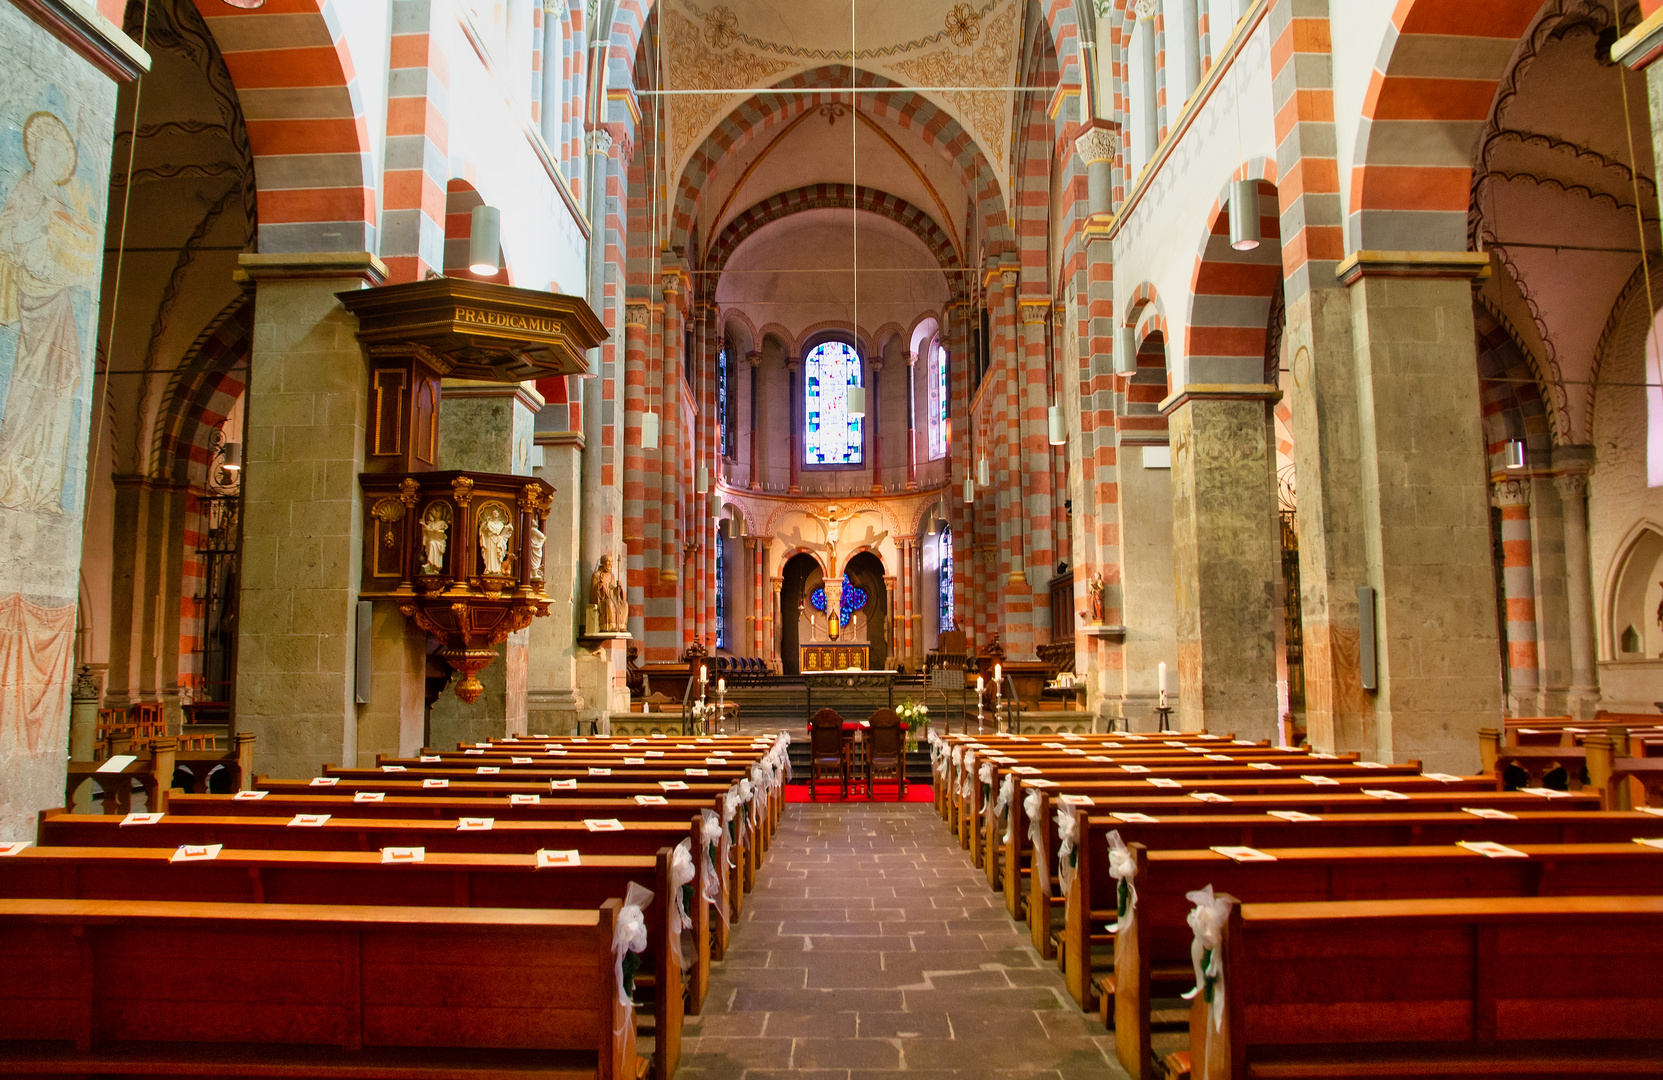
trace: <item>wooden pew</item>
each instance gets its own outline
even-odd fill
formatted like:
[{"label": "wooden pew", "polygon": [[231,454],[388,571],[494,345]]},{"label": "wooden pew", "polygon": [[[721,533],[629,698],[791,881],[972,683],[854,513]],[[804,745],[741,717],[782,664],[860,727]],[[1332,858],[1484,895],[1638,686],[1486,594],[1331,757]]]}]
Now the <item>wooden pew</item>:
[{"label": "wooden pew", "polygon": [[[1634,836],[1663,835],[1663,819],[1636,812],[1622,814],[1550,811],[1520,811],[1510,820],[1487,819],[1464,813],[1385,813],[1326,815],[1316,821],[1290,821],[1261,814],[1172,817],[1149,822],[1130,822],[1082,808],[1078,813],[1081,845],[1077,871],[1065,903],[1064,958],[1067,984],[1076,1001],[1088,1011],[1101,993],[1097,948],[1113,946],[1116,937],[1103,929],[1117,918],[1117,888],[1109,867],[1107,834],[1116,830],[1132,848],[1147,847],[1155,857],[1165,858],[1168,851],[1237,846],[1279,851],[1301,848],[1383,849],[1489,840],[1510,845],[1631,844]],[[1106,1025],[1111,1001],[1104,999]]]},{"label": "wooden pew", "polygon": [[631,1080],[637,1072],[633,1026],[619,1000],[611,941],[621,902],[615,898],[587,910],[526,910],[25,899],[0,901],[0,970],[29,976],[0,979],[0,1075],[319,1077],[356,1080],[427,1077]]},{"label": "wooden pew", "polygon": [[[343,904],[429,908],[553,909],[598,907],[609,898],[625,896],[632,880],[653,891],[653,901],[646,911],[650,939],[642,960],[650,985],[655,1035],[654,1078],[670,1080],[679,1062],[681,1029],[686,993],[682,969],[671,959],[670,936],[682,933],[669,888],[672,849],[665,846],[652,855],[581,855],[581,866],[538,870],[536,855],[434,853],[420,862],[388,867],[378,852],[221,851],[216,859],[173,863],[174,848],[98,848],[32,847],[0,860],[0,898],[161,901],[334,906]],[[694,942],[707,931],[700,905],[694,905]],[[699,978],[698,955],[694,954],[693,977]]]},{"label": "wooden pew", "polygon": [[1493,778],[1498,790],[1506,789],[1506,772],[1510,766],[1522,770],[1527,778],[1527,786],[1542,786],[1546,775],[1557,769],[1564,769],[1569,790],[1581,790],[1582,777],[1587,765],[1587,752],[1585,747],[1568,743],[1544,745],[1504,745],[1499,731],[1487,727],[1478,732],[1482,773]]},{"label": "wooden pew", "polygon": [[1237,905],[1224,924],[1220,949],[1223,994],[1216,1028],[1203,994],[1192,1005],[1190,1059],[1195,1076],[1213,1080],[1367,1076],[1373,1080],[1462,1076],[1663,1077],[1663,897],[1524,897]]},{"label": "wooden pew", "polygon": [[1574,845],[1516,845],[1528,858],[1492,858],[1460,846],[1260,849],[1277,861],[1238,863],[1214,850],[1148,850],[1140,843],[1129,848],[1138,865],[1127,914],[1114,937],[1114,975],[1107,983],[1103,1012],[1112,1016],[1118,1057],[1134,1080],[1159,1076],[1151,1051],[1151,1002],[1154,986],[1165,985],[1170,996],[1194,986],[1187,893],[1211,886],[1244,902],[1273,903],[1461,897],[1663,895],[1663,851],[1629,842]]}]

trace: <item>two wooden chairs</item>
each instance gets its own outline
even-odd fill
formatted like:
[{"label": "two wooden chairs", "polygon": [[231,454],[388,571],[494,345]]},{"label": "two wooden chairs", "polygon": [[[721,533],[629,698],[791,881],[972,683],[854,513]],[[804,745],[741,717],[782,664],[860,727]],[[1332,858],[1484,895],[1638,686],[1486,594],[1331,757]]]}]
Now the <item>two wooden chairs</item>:
[{"label": "two wooden chairs", "polygon": [[[905,733],[899,717],[891,708],[880,708],[869,718],[869,727],[859,731],[855,740],[845,740],[843,717],[833,709],[824,708],[810,718],[810,796],[816,802],[821,778],[841,777],[841,798],[848,798],[851,770],[859,778],[863,773],[868,800],[875,798],[874,780],[887,775],[895,780],[898,800],[906,798],[905,763]],[[862,760],[857,761],[856,742],[866,746]]]}]

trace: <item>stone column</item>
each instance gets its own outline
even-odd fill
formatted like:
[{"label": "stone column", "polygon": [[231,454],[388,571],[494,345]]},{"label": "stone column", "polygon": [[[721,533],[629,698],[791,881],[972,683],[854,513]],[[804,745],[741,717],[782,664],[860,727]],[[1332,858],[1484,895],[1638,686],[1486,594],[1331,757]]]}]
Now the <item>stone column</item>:
[{"label": "stone column", "polygon": [[1502,710],[1498,630],[1487,494],[1488,466],[1481,427],[1482,407],[1476,368],[1471,281],[1488,270],[1488,256],[1467,252],[1359,253],[1342,262],[1338,274],[1350,288],[1358,387],[1362,507],[1369,585],[1375,589],[1378,688],[1373,697],[1377,757],[1383,761],[1421,759],[1428,770],[1465,774],[1477,767],[1476,732],[1481,727],[1499,727]]},{"label": "stone column", "polygon": [[[679,274],[666,273],[661,276],[663,297],[661,370],[663,407],[661,445],[661,557],[660,580],[666,584],[679,582],[682,557],[680,543],[682,478],[681,455],[681,397],[683,354],[683,280]],[[667,594],[674,600],[676,591],[672,589]]]},{"label": "stone column", "polygon": [[[98,680],[89,668],[84,666],[73,681],[71,689],[69,760],[73,762],[92,762],[95,757],[95,739],[101,692]],[[92,813],[92,784],[84,783],[77,788],[72,809],[74,813]]]},{"label": "stone column", "polygon": [[1537,649],[1537,617],[1534,581],[1534,562],[1530,528],[1529,479],[1509,478],[1492,483],[1492,501],[1500,509],[1505,601],[1506,647],[1509,690],[1506,706],[1512,715],[1529,715],[1536,705],[1540,685]]},{"label": "stone column", "polygon": [[950,397],[949,413],[952,435],[948,447],[947,490],[944,496],[946,515],[956,544],[966,555],[962,564],[955,562],[954,609],[959,629],[972,626],[972,620],[966,617],[970,595],[969,579],[974,563],[971,522],[972,506],[963,501],[964,480],[975,475],[971,456],[970,373],[974,360],[970,353],[969,323],[972,316],[970,301],[960,298],[948,304],[948,385]]},{"label": "stone column", "polygon": [[1570,705],[1573,718],[1592,719],[1600,694],[1595,671],[1594,623],[1587,509],[1587,472],[1573,471],[1555,476],[1554,481],[1560,495],[1564,513],[1566,562],[1570,625],[1571,669]]},{"label": "stone column", "polygon": [[899,565],[896,580],[899,593],[897,609],[900,629],[897,635],[900,641],[897,653],[910,662],[912,655],[912,619],[914,608],[911,567],[911,552],[916,539],[907,537],[901,537],[896,539]]},{"label": "stone column", "polygon": [[759,402],[759,369],[762,358],[761,351],[752,351],[747,353],[745,358],[749,371],[749,476],[748,489],[752,491],[760,491],[762,487],[760,480]]},{"label": "stone column", "polygon": [[867,394],[867,407],[864,425],[871,435],[872,495],[881,494],[883,490],[881,471],[882,467],[882,437],[880,403],[880,375],[885,365],[880,355],[869,361],[870,377],[870,388]]},{"label": "stone column", "polygon": [[[1052,315],[1052,303],[1025,301],[1021,304],[1022,339],[1019,365],[1020,405],[1023,473],[1026,480],[1026,496],[1020,511],[1029,528],[1025,540],[1026,564],[1034,578],[1029,582],[1031,594],[1038,594],[1048,580],[1056,561],[1051,459],[1047,421],[1049,363],[1047,355],[1046,331]],[[1049,604],[1035,599],[1031,605],[1035,639],[1049,638],[1051,619]]]},{"label": "stone column", "polygon": [[1238,390],[1183,388],[1162,405],[1169,417],[1172,458],[1174,564],[1176,577],[1179,719],[1182,731],[1233,732],[1242,739],[1274,738],[1278,719],[1276,635],[1280,609],[1274,602],[1280,578],[1270,405],[1274,392],[1243,387]]},{"label": "stone column", "polygon": [[802,410],[803,405],[798,386],[798,376],[801,366],[800,357],[787,356],[784,361],[788,374],[788,403],[790,423],[789,460],[789,481],[788,494],[800,494],[799,471],[804,452]]},{"label": "stone column", "polygon": [[1530,455],[1533,474],[1530,480],[1530,522],[1537,618],[1537,644],[1539,689],[1532,715],[1549,716],[1567,714],[1570,676],[1570,627],[1565,556],[1564,521],[1560,498],[1550,473],[1534,471],[1539,465],[1548,465],[1549,455],[1538,452]]},{"label": "stone column", "polygon": [[355,612],[361,576],[362,498],[357,476],[363,470],[369,375],[353,319],[334,294],[381,283],[386,268],[369,253],[243,254],[239,267],[256,285],[256,318],[248,380],[241,586],[235,710],[238,732],[254,733],[257,771],[280,776],[315,776],[324,764],[358,762],[357,707],[354,702]]},{"label": "stone column", "polygon": [[[1117,560],[1106,567],[1105,609],[1111,623],[1121,617],[1127,630],[1120,644],[1107,650],[1101,682],[1107,720],[1127,719],[1129,730],[1156,730],[1157,666],[1164,661],[1173,675],[1179,670],[1174,589],[1174,517],[1176,477],[1172,468],[1148,467],[1145,454],[1149,446],[1166,449],[1158,434],[1138,432],[1148,443],[1127,442],[1128,432],[1120,432],[1115,447],[1116,502],[1100,510],[1117,539]],[[1180,706],[1186,693],[1178,679],[1169,679],[1169,696]]]},{"label": "stone column", "polygon": [[615,642],[593,650],[579,647],[576,637],[583,632],[589,577],[596,564],[570,557],[579,544],[579,530],[587,526],[573,495],[581,485],[583,458],[588,452],[587,441],[572,433],[538,437],[545,454],[543,464],[534,474],[555,489],[547,520],[543,566],[545,591],[551,603],[548,617],[533,619],[530,628],[526,705],[526,729],[528,734],[575,734],[580,722],[610,711],[611,660]]}]

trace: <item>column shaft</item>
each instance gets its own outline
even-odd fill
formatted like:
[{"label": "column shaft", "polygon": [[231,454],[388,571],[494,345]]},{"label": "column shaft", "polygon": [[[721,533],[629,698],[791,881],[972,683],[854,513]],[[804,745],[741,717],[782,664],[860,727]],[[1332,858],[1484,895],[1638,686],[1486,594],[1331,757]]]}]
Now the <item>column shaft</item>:
[{"label": "column shaft", "polygon": [[1567,588],[1569,603],[1571,660],[1571,713],[1579,719],[1591,718],[1600,694],[1594,667],[1594,618],[1592,596],[1587,507],[1587,474],[1571,473],[1555,477],[1564,510]]},{"label": "column shaft", "polygon": [[1533,549],[1530,525],[1529,481],[1525,479],[1507,479],[1492,485],[1493,499],[1500,510],[1505,600],[1506,648],[1508,676],[1508,709],[1514,715],[1529,715],[1535,708],[1539,689],[1538,642]]}]

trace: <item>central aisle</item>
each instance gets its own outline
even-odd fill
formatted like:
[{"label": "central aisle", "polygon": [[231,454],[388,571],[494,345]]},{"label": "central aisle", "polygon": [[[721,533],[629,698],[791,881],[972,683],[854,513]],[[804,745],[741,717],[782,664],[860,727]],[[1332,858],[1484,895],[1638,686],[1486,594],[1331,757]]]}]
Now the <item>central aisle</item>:
[{"label": "central aisle", "polygon": [[859,1080],[900,1070],[932,1077],[1081,1080],[1127,1076],[1114,1061],[1112,1035],[1073,1003],[1054,964],[1042,962],[929,804],[859,804],[789,805],[724,961],[715,966],[704,1015],[689,1018],[679,1080],[752,1080],[801,1073],[825,1080]]}]

